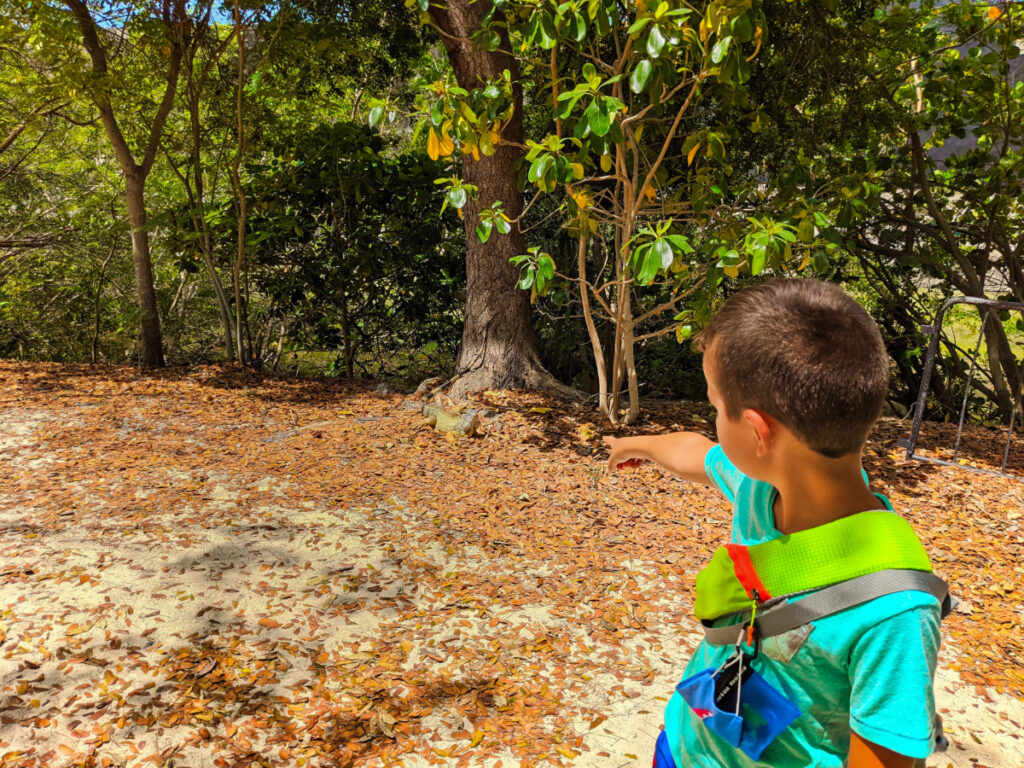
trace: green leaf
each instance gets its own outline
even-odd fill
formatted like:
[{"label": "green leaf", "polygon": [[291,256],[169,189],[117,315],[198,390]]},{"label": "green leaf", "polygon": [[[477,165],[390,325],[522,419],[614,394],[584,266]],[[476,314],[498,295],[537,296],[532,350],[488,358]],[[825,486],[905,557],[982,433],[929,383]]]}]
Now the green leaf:
[{"label": "green leaf", "polygon": [[721,261],[724,266],[734,266],[738,265],[741,259],[737,250],[733,249],[726,249],[721,256]]},{"label": "green leaf", "polygon": [[809,215],[802,219],[797,229],[797,235],[800,241],[804,243],[812,243],[815,238],[815,231],[814,218]]},{"label": "green leaf", "polygon": [[603,107],[603,103],[599,99],[595,99],[587,109],[584,117],[589,125],[591,132],[598,136],[603,136],[608,133],[612,122],[611,117]]},{"label": "green leaf", "polygon": [[542,254],[538,261],[538,274],[546,281],[553,279],[555,270],[552,258],[547,254]]},{"label": "green leaf", "polygon": [[633,92],[638,94],[642,92],[645,88],[653,68],[652,62],[648,59],[642,59],[633,70],[630,77],[630,87]]},{"label": "green leaf", "polygon": [[[610,127],[607,136],[610,141],[614,144],[623,144],[625,141],[625,137],[618,122],[611,120]],[[610,117],[614,117],[614,110],[610,116]]]},{"label": "green leaf", "polygon": [[429,11],[429,0],[417,0],[417,3],[419,10],[425,13]]},{"label": "green leaf", "polygon": [[643,17],[634,22],[628,29],[627,34],[631,37],[643,29],[647,24],[651,22],[651,17]]},{"label": "green leaf", "polygon": [[556,159],[554,168],[557,181],[564,183],[572,182],[574,177],[572,165],[568,159],[564,156],[560,156]]},{"label": "green leaf", "polygon": [[384,112],[384,107],[380,105],[372,107],[369,113],[369,125],[371,128],[375,128],[383,116]]},{"label": "green leaf", "polygon": [[713,63],[717,64],[721,62],[727,54],[733,38],[730,35],[719,40],[712,49],[711,55],[711,59]]},{"label": "green leaf", "polygon": [[540,38],[539,42],[541,47],[546,50],[553,48],[557,43],[557,33],[552,19],[549,14],[545,13],[540,16],[540,24],[538,28],[538,33]]},{"label": "green leaf", "polygon": [[660,261],[659,264],[660,268],[665,269],[672,265],[673,257],[673,252],[671,244],[666,238],[660,238],[654,241],[653,250]]},{"label": "green leaf", "polygon": [[646,47],[647,53],[653,58],[658,58],[663,50],[666,40],[659,27],[655,25],[656,26],[652,26],[647,38]]},{"label": "green leaf", "polygon": [[493,225],[490,220],[482,220],[475,229],[478,240],[482,243],[486,243],[491,235]]},{"label": "green leaf", "polygon": [[581,94],[570,92],[567,94],[561,94],[559,97],[559,104],[552,116],[557,119],[565,119],[571,114],[574,108],[581,97]]},{"label": "green leaf", "polygon": [[739,43],[749,42],[754,36],[754,28],[749,15],[745,13],[733,20],[731,25],[733,33]]},{"label": "green leaf", "polygon": [[518,283],[519,287],[524,290],[532,288],[536,275],[535,268],[531,265],[522,275]]},{"label": "green leaf", "polygon": [[643,261],[647,253],[651,247],[651,243],[647,242],[638,246],[632,251],[631,258],[634,271],[639,272]]},{"label": "green leaf", "polygon": [[479,148],[481,153],[486,156],[492,156],[495,150],[494,150],[492,133],[490,131],[486,131],[480,135],[479,144]]},{"label": "green leaf", "polygon": [[821,273],[827,271],[829,267],[829,261],[827,253],[823,250],[818,249],[814,253],[812,259],[812,264],[815,271]]},{"label": "green leaf", "polygon": [[528,174],[528,181],[535,183],[544,177],[548,168],[552,163],[554,158],[549,154],[542,154],[531,164]]},{"label": "green leaf", "polygon": [[431,123],[435,126],[440,126],[444,119],[444,101],[438,98],[434,103],[431,109]]},{"label": "green leaf", "polygon": [[755,248],[751,251],[750,264],[750,268],[751,274],[755,276],[761,273],[765,267],[767,254],[766,249],[762,247],[763,248]]},{"label": "green leaf", "polygon": [[725,149],[720,134],[713,132],[708,132],[707,137],[708,144],[712,155],[716,160],[723,161],[725,158]]},{"label": "green leaf", "polygon": [[569,27],[568,27],[571,38],[578,43],[583,41],[587,35],[587,26],[585,20],[581,14],[574,12],[570,18]]},{"label": "green leaf", "polygon": [[447,195],[447,199],[450,205],[456,209],[460,209],[465,206],[467,199],[467,193],[465,188],[461,187],[457,187],[450,190]]},{"label": "green leaf", "polygon": [[511,223],[502,216],[497,216],[494,221],[496,227],[499,233],[504,234],[508,234],[511,230]]},{"label": "green leaf", "polygon": [[664,238],[671,243],[676,250],[690,254],[694,253],[694,248],[684,236],[678,235],[668,235]]},{"label": "green leaf", "polygon": [[656,275],[659,268],[659,258],[653,247],[649,247],[644,250],[642,265],[637,275],[637,281],[642,285],[649,285],[653,280]]},{"label": "green leaf", "polygon": [[717,288],[721,283],[723,278],[723,274],[721,267],[716,264],[712,264],[707,268],[706,277],[706,281],[709,287],[713,289]]}]

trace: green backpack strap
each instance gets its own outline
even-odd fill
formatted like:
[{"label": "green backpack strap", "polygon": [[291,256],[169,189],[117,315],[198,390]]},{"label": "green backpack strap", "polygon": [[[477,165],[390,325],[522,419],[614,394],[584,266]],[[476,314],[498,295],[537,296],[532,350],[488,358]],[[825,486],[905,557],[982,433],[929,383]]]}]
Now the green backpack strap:
[{"label": "green backpack strap", "polygon": [[880,571],[893,570],[933,571],[923,546],[909,523],[893,512],[880,510],[859,513],[810,529],[751,546],[730,544],[716,550],[709,564],[697,576],[695,611],[697,618],[706,621],[749,609],[753,602],[762,603],[775,597],[814,590]]}]

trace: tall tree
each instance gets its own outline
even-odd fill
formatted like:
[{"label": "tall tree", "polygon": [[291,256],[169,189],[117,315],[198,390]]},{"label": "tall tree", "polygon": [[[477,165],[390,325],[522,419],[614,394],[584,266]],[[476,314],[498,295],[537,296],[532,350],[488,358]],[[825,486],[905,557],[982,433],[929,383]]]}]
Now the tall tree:
[{"label": "tall tree", "polygon": [[[517,62],[512,56],[506,31],[497,30],[498,45],[491,50],[479,43],[484,19],[492,13],[492,1],[453,0],[441,3],[419,3],[440,35],[459,86],[467,91],[483,89],[503,78],[511,83],[511,114],[500,131],[500,140],[490,153],[480,152],[464,156],[462,176],[466,184],[476,188],[477,195],[468,199],[462,210],[467,244],[466,260],[467,294],[464,331],[457,365],[462,374],[453,387],[453,396],[489,388],[536,388],[570,393],[543,368],[536,351],[528,294],[516,289],[518,271],[509,260],[525,251],[525,243],[518,224],[523,202],[516,181],[524,144],[522,90]],[[501,201],[512,226],[507,236],[482,243],[475,234],[482,213],[495,201]]]},{"label": "tall tree", "polygon": [[[442,28],[437,7],[428,8],[449,50],[459,87],[438,82],[430,109],[430,141],[437,154],[463,152],[463,179],[450,179],[449,204],[467,211],[466,226],[475,230],[469,244],[495,255],[507,248],[521,271],[520,287],[543,295],[559,268],[540,246],[525,249],[518,226],[522,208],[515,181],[519,157],[508,167],[496,163],[502,152],[528,146],[526,182],[536,187],[535,200],[554,195],[565,227],[576,241],[574,260],[561,256],[564,273],[556,277],[576,286],[597,371],[599,411],[614,423],[632,423],[639,417],[639,380],[634,354],[636,345],[675,331],[681,341],[709,307],[723,278],[798,267],[799,256],[793,224],[745,216],[749,209],[731,187],[726,147],[737,131],[715,119],[722,104],[745,105],[750,63],[761,49],[765,22],[757,4],[718,2],[624,6],[614,0],[562,4],[548,0],[499,0],[477,11],[470,26]],[[532,131],[547,131],[540,140],[523,139],[519,66],[523,82],[535,85],[529,96]],[[476,82],[459,70],[451,50],[469,47],[469,34],[485,48],[470,48]],[[485,161],[502,168],[507,182],[483,189],[477,168]],[[511,95],[508,115],[494,108],[505,88]],[[479,60],[496,59],[489,72]]]},{"label": "tall tree", "polygon": [[[206,184],[207,171],[204,161],[204,140],[211,131],[204,123],[210,120],[210,108],[201,101],[209,97],[211,75],[215,72],[225,52],[235,37],[236,28],[211,23],[213,0],[206,0],[197,6],[195,14],[197,44],[186,49],[183,66],[184,83],[183,96],[188,117],[188,129],[178,129],[184,136],[176,137],[173,128],[165,133],[165,151],[172,169],[180,181],[188,199],[189,217],[193,226],[194,240],[208,273],[216,298],[224,336],[226,357],[230,362],[235,359],[234,335],[235,323],[231,313],[231,305],[218,272],[214,252],[214,236],[210,225]],[[181,150],[185,156],[179,168],[171,149],[176,138],[182,146]],[[206,119],[203,118],[201,106],[206,106]]]},{"label": "tall tree", "polygon": [[[145,184],[155,161],[165,123],[173,105],[183,58],[192,41],[192,21],[187,11],[185,0],[164,0],[130,9],[128,26],[104,28],[99,25],[86,0],[67,0],[66,4],[78,28],[81,43],[89,57],[92,77],[83,78],[86,89],[97,109],[106,133],[124,175],[124,191],[131,233],[133,267],[136,281],[136,298],[140,312],[141,338],[140,359],[144,365],[164,365],[164,359],[146,219]],[[153,66],[160,62],[160,75],[165,82],[155,110],[143,131],[141,155],[131,147],[123,125],[126,109],[119,109],[115,101],[115,73],[111,71],[111,47],[123,47],[137,25],[146,31],[130,42],[157,54],[149,58]],[[132,119],[138,119],[138,112],[132,112]],[[140,89],[144,83],[134,83]]]}]

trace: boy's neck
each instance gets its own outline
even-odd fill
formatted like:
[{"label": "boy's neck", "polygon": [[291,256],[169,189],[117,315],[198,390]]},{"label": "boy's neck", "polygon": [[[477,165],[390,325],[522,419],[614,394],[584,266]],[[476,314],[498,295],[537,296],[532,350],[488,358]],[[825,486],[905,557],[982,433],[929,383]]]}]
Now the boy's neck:
[{"label": "boy's neck", "polygon": [[882,508],[882,504],[864,483],[859,455],[853,454],[839,459],[815,458],[798,464],[793,462],[773,480],[772,484],[778,492],[773,505],[776,529],[785,534],[790,534],[816,527],[853,514]]}]

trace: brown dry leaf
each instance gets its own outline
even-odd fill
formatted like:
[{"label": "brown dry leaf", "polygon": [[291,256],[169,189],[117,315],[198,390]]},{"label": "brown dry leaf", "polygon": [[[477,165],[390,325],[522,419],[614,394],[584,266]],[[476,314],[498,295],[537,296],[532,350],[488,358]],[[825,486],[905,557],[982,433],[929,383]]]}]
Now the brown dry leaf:
[{"label": "brown dry leaf", "polygon": [[208,659],[200,665],[194,672],[194,676],[197,678],[201,678],[211,673],[217,666],[217,659]]},{"label": "brown dry leaf", "polygon": [[[9,530],[0,536],[5,590],[26,598],[9,614],[0,609],[9,654],[14,638],[31,638],[0,672],[17,672],[11,689],[41,705],[21,731],[68,764],[103,759],[109,738],[132,765],[169,743],[183,744],[181,752],[156,759],[229,768],[268,760],[283,768],[321,764],[369,768],[413,759],[449,765],[492,764],[507,750],[521,766],[612,758],[586,748],[607,716],[594,714],[624,698],[655,714],[663,705],[664,666],[651,670],[659,655],[678,660],[679,672],[692,649],[674,641],[639,659],[622,644],[642,636],[646,649],[664,626],[678,626],[692,604],[692,575],[730,534],[730,508],[719,493],[675,480],[650,467],[608,477],[594,410],[532,394],[487,391],[467,406],[493,411],[501,429],[453,446],[366,382],[279,380],[228,365],[141,372],[127,367],[0,363],[0,406],[8,414],[43,414],[18,450],[0,451],[0,498],[8,499]],[[1024,542],[1006,511],[1024,508],[1024,495],[1009,481],[904,462],[894,450],[907,425],[883,419],[865,461],[873,485],[915,524],[941,573],[974,611],[955,614],[944,624],[944,638],[957,645],[962,678],[984,698],[989,686],[1024,695],[1020,565]],[[614,430],[619,434],[712,428],[708,407],[668,402],[650,407],[644,428]],[[970,429],[964,443],[971,461],[995,443],[994,431]],[[63,675],[74,685],[41,685],[24,669]],[[945,425],[926,425],[925,438],[953,445]],[[594,678],[618,681],[594,695]],[[1010,464],[1019,471],[1022,460],[1015,443]],[[40,462],[27,471],[18,454]],[[319,428],[331,439],[309,439]]]}]

